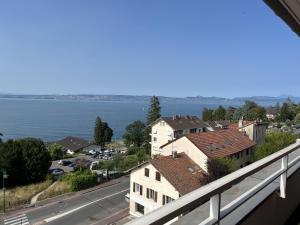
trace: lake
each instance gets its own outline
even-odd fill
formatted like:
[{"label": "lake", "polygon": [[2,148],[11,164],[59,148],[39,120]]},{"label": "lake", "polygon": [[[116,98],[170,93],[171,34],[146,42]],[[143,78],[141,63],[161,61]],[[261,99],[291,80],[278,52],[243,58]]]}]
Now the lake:
[{"label": "lake", "polygon": [[[10,138],[35,137],[43,139],[45,141],[52,141],[61,139],[67,136],[76,136],[91,140],[93,139],[93,132],[96,116],[100,116],[114,131],[113,140],[121,139],[127,125],[136,120],[140,120],[145,121],[148,108],[148,102],[111,102],[71,101],[45,100],[3,99],[0,99],[0,132],[4,135],[3,139],[6,140]],[[202,110],[205,106],[200,104],[184,104],[166,103],[161,105],[163,116],[171,116],[176,114],[201,116]],[[217,107],[217,105],[209,105],[208,107],[213,108]]]}]

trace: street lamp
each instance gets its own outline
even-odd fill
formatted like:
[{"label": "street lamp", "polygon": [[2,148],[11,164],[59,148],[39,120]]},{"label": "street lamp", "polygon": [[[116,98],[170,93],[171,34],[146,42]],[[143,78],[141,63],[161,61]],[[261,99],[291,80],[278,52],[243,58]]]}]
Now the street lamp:
[{"label": "street lamp", "polygon": [[3,183],[3,215],[5,212],[5,179],[9,178],[8,177],[8,175],[5,169],[2,169],[2,173],[3,181],[2,179]]}]

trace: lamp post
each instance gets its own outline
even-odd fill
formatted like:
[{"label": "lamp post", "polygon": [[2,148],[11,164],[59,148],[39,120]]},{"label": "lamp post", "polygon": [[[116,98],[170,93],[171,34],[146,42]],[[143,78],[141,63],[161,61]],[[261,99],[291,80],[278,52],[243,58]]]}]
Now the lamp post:
[{"label": "lamp post", "polygon": [[3,183],[3,215],[5,212],[5,179],[9,178],[8,177],[8,174],[7,174],[5,169],[2,169],[2,173],[3,181],[2,179]]}]

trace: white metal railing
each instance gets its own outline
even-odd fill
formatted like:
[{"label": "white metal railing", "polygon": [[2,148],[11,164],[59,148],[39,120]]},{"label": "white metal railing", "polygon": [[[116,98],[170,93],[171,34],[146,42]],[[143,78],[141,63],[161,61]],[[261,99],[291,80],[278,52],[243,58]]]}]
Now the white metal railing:
[{"label": "white metal railing", "polygon": [[[280,182],[279,186],[280,190],[280,198],[286,198],[286,187],[287,173],[289,169],[297,164],[300,160],[300,154],[288,163],[288,155],[296,150],[300,148],[300,141],[298,138],[297,142],[275,153],[249,165],[232,173],[206,185],[198,189],[183,196],[177,200],[166,205],[128,223],[126,225],[146,225],[150,224],[152,225],[163,224],[175,218],[187,213],[200,206],[209,200],[210,210],[210,215],[207,219],[200,223],[202,225],[219,224],[221,220],[232,212],[244,203],[278,178],[280,177]],[[228,204],[221,208],[221,194],[233,185],[238,183],[247,177],[263,169],[278,160],[281,160],[281,168],[266,178],[261,182]]]}]

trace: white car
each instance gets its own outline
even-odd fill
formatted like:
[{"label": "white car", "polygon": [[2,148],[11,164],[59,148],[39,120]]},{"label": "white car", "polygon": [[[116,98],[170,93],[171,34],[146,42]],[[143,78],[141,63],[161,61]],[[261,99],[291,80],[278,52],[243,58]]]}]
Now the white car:
[{"label": "white car", "polygon": [[89,154],[94,155],[97,153],[94,149],[93,149],[89,151]]}]

